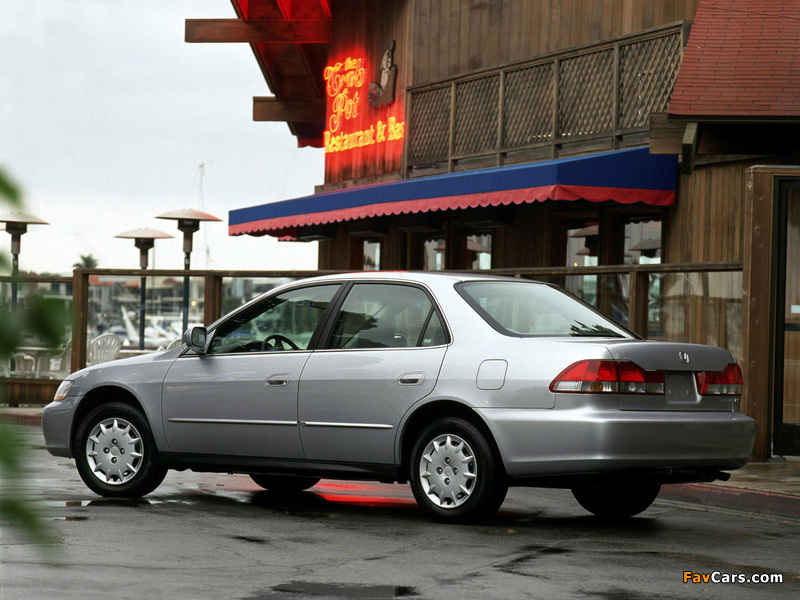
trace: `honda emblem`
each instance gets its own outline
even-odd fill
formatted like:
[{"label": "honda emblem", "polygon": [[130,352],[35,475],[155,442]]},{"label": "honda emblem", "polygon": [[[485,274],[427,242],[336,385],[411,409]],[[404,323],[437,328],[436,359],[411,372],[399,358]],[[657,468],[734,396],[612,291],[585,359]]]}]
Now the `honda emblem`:
[{"label": "honda emblem", "polygon": [[689,364],[690,361],[688,353],[682,351],[678,353],[678,354],[680,361],[685,364]]}]

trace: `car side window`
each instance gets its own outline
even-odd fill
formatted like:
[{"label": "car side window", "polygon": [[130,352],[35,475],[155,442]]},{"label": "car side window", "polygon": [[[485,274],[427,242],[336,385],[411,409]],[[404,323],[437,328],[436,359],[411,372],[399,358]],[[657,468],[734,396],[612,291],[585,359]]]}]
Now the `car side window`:
[{"label": "car side window", "polygon": [[288,350],[308,350],[313,335],[324,313],[335,293],[339,289],[339,285],[322,285],[290,290],[270,297],[223,323],[216,330],[208,354],[222,354],[256,352],[272,352]]},{"label": "car side window", "polygon": [[421,288],[397,284],[355,284],[348,294],[336,318],[331,337],[330,347],[334,349],[369,348],[399,348],[436,345],[444,336],[442,324],[428,295]]}]

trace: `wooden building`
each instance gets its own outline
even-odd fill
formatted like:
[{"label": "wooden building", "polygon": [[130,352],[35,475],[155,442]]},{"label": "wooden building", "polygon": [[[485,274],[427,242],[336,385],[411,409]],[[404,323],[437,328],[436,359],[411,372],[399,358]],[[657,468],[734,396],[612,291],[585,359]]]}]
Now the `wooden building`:
[{"label": "wooden building", "polygon": [[[800,29],[795,2],[743,0],[494,0],[232,0],[236,19],[186,20],[188,42],[248,42],[274,96],[254,98],[253,114],[256,121],[285,121],[301,145],[325,148],[325,176],[312,196],[230,211],[230,235],[270,235],[289,240],[319,240],[320,269],[552,269],[552,277],[623,322],[634,312],[616,309],[619,300],[633,303],[633,281],[621,282],[613,268],[628,265],[632,278],[644,277],[649,292],[636,294],[644,326],[629,326],[647,336],[724,344],[740,356],[746,374],[745,411],[759,421],[756,458],[800,453],[800,263],[800,158],[795,141],[800,133]],[[702,293],[690,297],[682,291],[701,281]],[[648,298],[658,315],[648,319]],[[696,275],[715,270],[719,277]]]}]

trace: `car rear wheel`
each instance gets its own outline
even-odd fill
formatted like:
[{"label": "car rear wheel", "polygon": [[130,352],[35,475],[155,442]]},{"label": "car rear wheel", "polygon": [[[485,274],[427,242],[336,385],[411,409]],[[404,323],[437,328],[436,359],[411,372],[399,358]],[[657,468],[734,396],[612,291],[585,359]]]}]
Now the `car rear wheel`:
[{"label": "car rear wheel", "polygon": [[108,497],[135,498],[148,494],[159,486],[167,472],[167,468],[159,464],[155,443],[149,427],[143,414],[129,405],[121,403],[108,403],[93,409],[81,422],[75,439],[74,454],[79,473],[85,484],[96,493]]},{"label": "car rear wheel", "polygon": [[422,431],[412,449],[410,464],[412,491],[419,506],[433,518],[441,522],[460,523],[474,522],[489,517],[497,511],[505,498],[508,487],[505,474],[497,452],[484,434],[471,422],[458,418],[445,418],[436,421]]},{"label": "car rear wheel", "polygon": [[304,491],[316,485],[321,480],[318,478],[302,476],[250,474],[250,478],[259,486],[274,493],[294,493]]},{"label": "car rear wheel", "polygon": [[627,518],[638,514],[644,511],[654,502],[660,490],[661,485],[603,485],[601,486],[585,486],[573,488],[572,493],[581,506],[598,517],[607,518]]}]

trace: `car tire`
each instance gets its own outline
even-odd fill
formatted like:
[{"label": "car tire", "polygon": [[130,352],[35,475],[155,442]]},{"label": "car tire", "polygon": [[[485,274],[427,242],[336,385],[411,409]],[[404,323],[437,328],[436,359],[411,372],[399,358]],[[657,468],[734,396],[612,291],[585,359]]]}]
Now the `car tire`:
[{"label": "car tire", "polygon": [[149,426],[143,413],[127,404],[114,402],[101,405],[90,411],[78,427],[73,450],[79,474],[86,485],[100,496],[120,498],[138,498],[151,492],[159,486],[167,472],[167,468],[159,464],[157,449]]},{"label": "car tire", "polygon": [[259,486],[274,493],[281,494],[298,493],[306,490],[317,484],[321,480],[318,478],[303,476],[250,474],[250,478]]},{"label": "car tire", "polygon": [[612,519],[632,517],[644,511],[654,502],[660,490],[661,485],[602,485],[600,486],[585,486],[573,488],[572,492],[575,498],[582,507],[598,517]]},{"label": "car tire", "polygon": [[503,503],[508,489],[507,478],[498,454],[490,440],[472,422],[459,418],[443,418],[426,427],[418,436],[412,449],[409,466],[412,491],[421,509],[437,521],[449,523],[473,523],[489,517],[495,513]]}]

